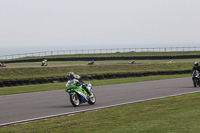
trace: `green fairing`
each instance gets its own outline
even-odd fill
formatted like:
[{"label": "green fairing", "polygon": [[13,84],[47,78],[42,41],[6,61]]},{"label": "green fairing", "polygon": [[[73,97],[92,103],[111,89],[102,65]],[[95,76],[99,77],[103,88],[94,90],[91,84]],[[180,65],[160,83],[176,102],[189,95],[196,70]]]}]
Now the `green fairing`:
[{"label": "green fairing", "polygon": [[[70,94],[74,94],[75,92],[73,91],[78,91],[82,93],[86,96],[87,96],[87,91],[86,93],[85,89],[82,88],[82,85],[80,86],[75,85],[78,83],[76,82],[75,82],[70,85],[66,87],[65,91],[69,93]],[[72,87],[75,89],[73,89],[68,92],[67,90]]]}]

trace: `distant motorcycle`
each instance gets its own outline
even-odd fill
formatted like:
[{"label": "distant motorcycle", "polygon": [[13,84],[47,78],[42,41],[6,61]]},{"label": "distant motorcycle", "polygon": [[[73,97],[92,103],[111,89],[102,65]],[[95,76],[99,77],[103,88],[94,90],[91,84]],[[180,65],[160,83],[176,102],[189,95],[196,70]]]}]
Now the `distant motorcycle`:
[{"label": "distant motorcycle", "polygon": [[6,67],[6,64],[4,62],[0,62],[0,67]]},{"label": "distant motorcycle", "polygon": [[89,65],[93,65],[94,63],[94,61],[92,61],[87,64]]},{"label": "distant motorcycle", "polygon": [[86,86],[90,92],[91,93],[91,97],[90,95],[89,97],[85,89],[83,89],[82,85],[78,85],[78,80],[74,79],[73,80],[69,80],[67,84],[66,83],[66,87],[65,91],[69,93],[71,104],[75,107],[77,107],[82,103],[88,102],[91,105],[95,104],[96,100],[96,98],[92,90],[92,85],[89,83],[86,84]]},{"label": "distant motorcycle", "polygon": [[194,70],[192,74],[192,78],[194,87],[197,87],[198,84],[200,87],[199,75],[199,71],[198,70]]},{"label": "distant motorcycle", "polygon": [[48,66],[48,62],[45,58],[45,60],[43,60],[41,66]]},{"label": "distant motorcycle", "polygon": [[135,61],[131,61],[133,62],[128,62],[131,64],[135,64]]}]

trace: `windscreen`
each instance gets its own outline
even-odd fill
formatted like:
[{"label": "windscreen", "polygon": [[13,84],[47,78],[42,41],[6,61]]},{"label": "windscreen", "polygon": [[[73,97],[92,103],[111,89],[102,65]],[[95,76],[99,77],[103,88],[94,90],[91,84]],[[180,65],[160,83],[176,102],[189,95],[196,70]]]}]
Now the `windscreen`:
[{"label": "windscreen", "polygon": [[67,87],[74,83],[75,82],[79,81],[75,79],[71,80],[69,80],[66,85],[66,87]]}]

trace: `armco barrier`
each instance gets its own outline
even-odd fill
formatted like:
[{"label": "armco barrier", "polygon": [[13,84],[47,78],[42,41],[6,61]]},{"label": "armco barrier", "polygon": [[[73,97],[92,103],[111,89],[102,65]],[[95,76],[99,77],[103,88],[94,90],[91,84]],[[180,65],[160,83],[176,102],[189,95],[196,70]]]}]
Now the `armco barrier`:
[{"label": "armco barrier", "polygon": [[4,84],[1,80],[0,83],[0,87],[4,87]]},{"label": "armco barrier", "polygon": [[[102,49],[97,49],[73,50],[64,50],[48,51],[44,51],[28,53],[21,53],[9,55],[0,55],[0,58],[4,60],[14,59],[18,59],[26,57],[39,57],[61,55],[78,55],[82,56],[84,54],[85,56],[85,54],[89,55],[94,54],[100,54],[117,53],[123,53],[132,52],[136,53],[143,52],[175,52],[192,51],[200,51],[200,47],[198,46],[196,47],[165,47],[147,48],[120,48]],[[188,46],[190,45],[189,43]]]},{"label": "armco barrier", "polygon": [[[80,57],[64,58],[48,58],[48,61],[89,61],[93,60],[97,61],[110,60],[148,60],[165,59],[185,59],[200,58],[200,55],[185,55],[181,56],[139,56],[123,57]],[[30,62],[40,62],[45,58],[41,58],[39,59],[35,59],[19,60],[9,61],[5,61],[5,63],[13,63]]]},{"label": "armco barrier", "polygon": [[[191,73],[191,70],[183,70],[181,71],[165,71],[147,72],[139,72],[135,73],[133,72],[115,73],[98,74],[82,75],[81,76],[83,80],[93,80],[110,79],[119,78],[136,77],[148,76],[155,75],[165,75],[182,74],[187,74]],[[39,84],[51,83],[58,82],[67,82],[68,78],[64,76],[62,77],[52,77],[46,78],[32,79],[20,80],[16,80],[0,81],[0,87],[3,87],[8,86],[6,87],[13,86],[22,85]]]}]

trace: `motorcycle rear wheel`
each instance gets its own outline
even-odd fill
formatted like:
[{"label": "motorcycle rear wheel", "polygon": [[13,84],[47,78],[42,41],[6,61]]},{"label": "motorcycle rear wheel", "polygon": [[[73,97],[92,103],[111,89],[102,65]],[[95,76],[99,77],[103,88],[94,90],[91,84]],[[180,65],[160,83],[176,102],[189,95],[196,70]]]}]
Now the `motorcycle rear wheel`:
[{"label": "motorcycle rear wheel", "polygon": [[79,96],[75,93],[74,94],[70,94],[70,100],[72,104],[74,107],[78,107],[80,104],[80,100]]}]

